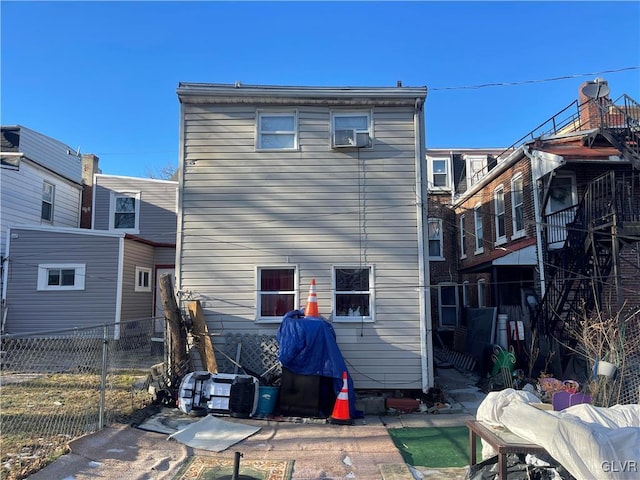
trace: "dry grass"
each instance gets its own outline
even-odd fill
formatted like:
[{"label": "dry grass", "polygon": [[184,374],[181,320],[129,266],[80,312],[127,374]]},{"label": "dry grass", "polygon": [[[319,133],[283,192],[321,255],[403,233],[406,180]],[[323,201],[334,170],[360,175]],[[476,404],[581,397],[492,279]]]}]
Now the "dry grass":
[{"label": "dry grass", "polygon": [[[7,382],[10,378],[4,378],[0,393],[0,459],[1,463],[0,480],[16,480],[25,478],[43,467],[68,451],[68,442],[89,432],[98,430],[100,395],[100,375],[89,373],[66,373],[62,374],[44,374],[18,382]],[[150,402],[150,397],[146,390],[133,388],[133,384],[147,377],[144,371],[126,370],[108,376],[105,398],[105,421],[125,421]]]}]

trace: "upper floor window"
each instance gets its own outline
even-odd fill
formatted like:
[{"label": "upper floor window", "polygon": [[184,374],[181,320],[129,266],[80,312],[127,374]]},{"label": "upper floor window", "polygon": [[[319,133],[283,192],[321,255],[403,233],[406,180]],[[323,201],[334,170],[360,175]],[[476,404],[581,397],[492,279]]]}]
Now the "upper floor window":
[{"label": "upper floor window", "polygon": [[137,231],[139,228],[140,193],[111,193],[110,218],[110,230],[118,229]]},{"label": "upper floor window", "polygon": [[45,222],[52,223],[53,221],[53,214],[54,200],[55,186],[45,181],[43,184],[42,199],[41,216],[41,220]]},{"label": "upper floor window", "polygon": [[292,266],[275,267],[258,267],[257,272],[257,319],[263,321],[272,321],[281,320],[286,313],[295,309],[298,304],[298,295],[296,290],[297,280],[297,268]]},{"label": "upper floor window", "polygon": [[482,208],[482,204],[477,204],[474,208],[474,214],[475,236],[475,254],[483,253],[483,227]]},{"label": "upper floor window", "polygon": [[483,279],[479,279],[477,283],[478,305],[478,307],[483,308],[481,307],[486,307],[486,281]]},{"label": "upper floor window", "polygon": [[435,158],[433,157],[428,157],[430,166],[428,174],[429,174],[429,188],[433,190],[448,190],[451,188],[450,175],[450,158],[446,157]]},{"label": "upper floor window", "polygon": [[439,294],[438,300],[439,302],[439,322],[441,327],[456,327],[458,323],[458,287],[454,284],[442,284],[438,286]]},{"label": "upper floor window", "polygon": [[512,212],[513,234],[514,237],[524,234],[524,230],[525,226],[524,221],[524,205],[523,182],[523,178],[522,174],[519,174],[513,178],[511,182],[511,194]]},{"label": "upper floor window", "polygon": [[428,220],[428,237],[429,259],[437,259],[444,260],[443,249],[442,219],[430,218]]},{"label": "upper floor window", "polygon": [[258,143],[257,148],[264,150],[295,150],[297,147],[297,116],[296,112],[258,112]]},{"label": "upper floor window", "polygon": [[41,291],[46,290],[54,290],[58,291],[67,290],[84,290],[85,286],[85,272],[86,268],[85,264],[39,264],[38,270],[37,290]]},{"label": "upper floor window", "polygon": [[349,147],[371,147],[371,116],[369,112],[333,112],[332,117],[332,148]]},{"label": "upper floor window", "polygon": [[465,218],[465,214],[461,214],[459,219],[459,223],[460,245],[460,251],[461,253],[460,258],[464,259],[467,255],[466,248],[466,237]]},{"label": "upper floor window", "polygon": [[135,272],[135,284],[134,291],[139,292],[151,292],[151,269],[143,267],[136,267]]},{"label": "upper floor window", "polygon": [[504,187],[501,185],[494,190],[494,210],[496,238],[496,244],[500,244],[506,242],[505,211]]},{"label": "upper floor window", "polygon": [[370,266],[355,267],[345,266],[337,266],[333,268],[334,297],[333,301],[334,309],[333,321],[372,321],[374,316],[373,311],[373,268]]},{"label": "upper floor window", "polygon": [[479,181],[487,172],[487,155],[468,155],[464,157],[466,161],[467,183],[467,189],[473,185]]}]

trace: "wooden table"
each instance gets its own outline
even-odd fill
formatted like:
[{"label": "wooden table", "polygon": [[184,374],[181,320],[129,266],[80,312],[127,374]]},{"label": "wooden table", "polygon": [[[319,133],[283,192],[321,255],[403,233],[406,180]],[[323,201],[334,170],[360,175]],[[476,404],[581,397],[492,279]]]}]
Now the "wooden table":
[{"label": "wooden table", "polygon": [[542,447],[536,444],[531,443],[506,429],[502,428],[494,427],[476,420],[470,420],[465,423],[469,430],[470,450],[470,465],[476,465],[476,437],[478,436],[494,448],[498,453],[498,479],[503,480],[507,480],[507,454],[517,453],[545,454],[546,450]]}]

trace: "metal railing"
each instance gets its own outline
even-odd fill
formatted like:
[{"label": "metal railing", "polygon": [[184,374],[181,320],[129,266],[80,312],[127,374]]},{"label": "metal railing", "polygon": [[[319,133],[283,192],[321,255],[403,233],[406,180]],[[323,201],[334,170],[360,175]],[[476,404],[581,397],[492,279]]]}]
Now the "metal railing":
[{"label": "metal railing", "polygon": [[43,332],[26,335],[2,335],[1,342],[0,407],[1,411],[0,461],[3,467],[0,471],[0,478],[10,480],[25,478],[67,451],[69,441],[119,421],[125,421],[152,402],[147,386],[150,367],[164,361],[164,350],[162,342],[152,342],[153,318],[119,323],[122,334],[118,340],[113,338],[114,325]]}]

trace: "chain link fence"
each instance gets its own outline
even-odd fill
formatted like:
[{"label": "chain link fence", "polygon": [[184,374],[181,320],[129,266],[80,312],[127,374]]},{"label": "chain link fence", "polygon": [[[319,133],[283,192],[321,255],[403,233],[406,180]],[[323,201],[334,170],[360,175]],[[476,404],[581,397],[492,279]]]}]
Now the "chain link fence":
[{"label": "chain link fence", "polygon": [[25,478],[67,451],[67,445],[73,439],[98,430],[114,422],[129,421],[142,409],[151,403],[151,397],[147,389],[150,368],[164,361],[164,348],[162,340],[152,338],[154,318],[103,326],[16,336],[8,335],[1,336],[0,415],[0,479],[15,480]]}]

